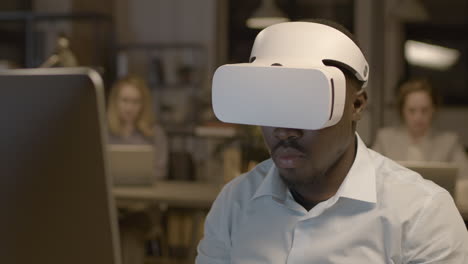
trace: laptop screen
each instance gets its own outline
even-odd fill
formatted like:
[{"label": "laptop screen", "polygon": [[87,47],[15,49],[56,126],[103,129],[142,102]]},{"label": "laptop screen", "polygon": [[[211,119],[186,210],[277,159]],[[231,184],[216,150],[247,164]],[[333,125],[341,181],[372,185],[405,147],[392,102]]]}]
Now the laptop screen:
[{"label": "laptop screen", "polygon": [[420,174],[424,178],[432,181],[438,185],[444,188],[454,197],[458,170],[457,166],[451,163],[439,162],[424,162],[402,161],[396,161],[400,164]]},{"label": "laptop screen", "polygon": [[108,149],[109,171],[114,184],[120,186],[132,186],[136,185],[141,186],[151,186],[155,181],[155,153],[153,145],[134,145],[130,144],[126,145],[111,144],[106,148]]}]

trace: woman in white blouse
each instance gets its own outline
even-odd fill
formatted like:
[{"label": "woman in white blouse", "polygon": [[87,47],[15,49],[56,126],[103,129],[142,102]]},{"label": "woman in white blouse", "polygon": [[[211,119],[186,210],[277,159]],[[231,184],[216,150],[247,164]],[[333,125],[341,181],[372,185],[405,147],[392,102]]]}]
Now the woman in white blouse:
[{"label": "woman in white blouse", "polygon": [[451,132],[435,130],[432,126],[435,111],[438,105],[438,100],[430,83],[424,79],[414,79],[403,83],[400,88],[398,100],[399,111],[402,123],[399,127],[390,127],[379,130],[374,144],[373,149],[392,159],[400,161],[431,161],[455,163],[459,168],[459,178],[468,178],[468,163],[465,151],[456,134]]}]

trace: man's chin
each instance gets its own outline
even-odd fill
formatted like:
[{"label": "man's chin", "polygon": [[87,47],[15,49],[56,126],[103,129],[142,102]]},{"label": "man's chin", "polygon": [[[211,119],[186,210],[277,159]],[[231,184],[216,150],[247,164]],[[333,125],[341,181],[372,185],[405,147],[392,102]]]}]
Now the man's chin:
[{"label": "man's chin", "polygon": [[285,184],[289,187],[295,187],[307,185],[315,185],[320,183],[322,179],[324,174],[317,171],[313,173],[305,173],[305,171],[301,169],[297,168],[278,168],[279,174]]}]

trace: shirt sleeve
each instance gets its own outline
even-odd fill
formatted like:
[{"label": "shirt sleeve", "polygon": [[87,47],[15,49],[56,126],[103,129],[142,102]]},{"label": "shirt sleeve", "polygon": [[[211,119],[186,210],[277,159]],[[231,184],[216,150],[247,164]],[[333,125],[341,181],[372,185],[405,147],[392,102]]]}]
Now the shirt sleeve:
[{"label": "shirt sleeve", "polygon": [[226,264],[230,263],[230,249],[231,245],[230,238],[230,219],[228,211],[229,211],[229,200],[227,196],[227,191],[225,187],[213,204],[213,205],[205,220],[204,232],[204,236],[200,242],[197,249],[198,253],[195,263],[198,264]]},{"label": "shirt sleeve", "polygon": [[420,213],[416,215],[414,220],[409,224],[406,236],[407,238],[403,245],[403,259],[405,264],[455,264],[468,263],[468,234],[467,229],[450,195],[445,191],[437,194],[426,202]]}]

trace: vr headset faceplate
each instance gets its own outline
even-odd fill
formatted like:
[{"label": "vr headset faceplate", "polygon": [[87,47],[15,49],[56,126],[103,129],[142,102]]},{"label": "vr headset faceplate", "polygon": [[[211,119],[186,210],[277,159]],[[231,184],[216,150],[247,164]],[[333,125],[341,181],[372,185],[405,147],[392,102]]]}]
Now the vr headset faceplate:
[{"label": "vr headset faceplate", "polygon": [[368,65],[362,53],[355,43],[343,33],[331,27],[321,24],[306,22],[289,22],[271,26],[260,32],[255,41],[251,55],[251,63],[233,64],[224,65],[218,68],[214,74],[212,86],[212,100],[214,112],[217,118],[225,122],[252,125],[316,130],[334,125],[342,118],[346,95],[346,82],[344,73],[337,67],[326,65],[331,64],[346,68],[365,84],[368,79]]},{"label": "vr headset faceplate", "polygon": [[261,66],[250,64],[232,64],[219,67],[214,75],[212,95],[214,112],[218,119],[225,122],[252,125],[306,129],[318,129],[336,124],[340,119],[343,112],[346,82],[344,75],[341,71],[333,67],[300,68]]}]

